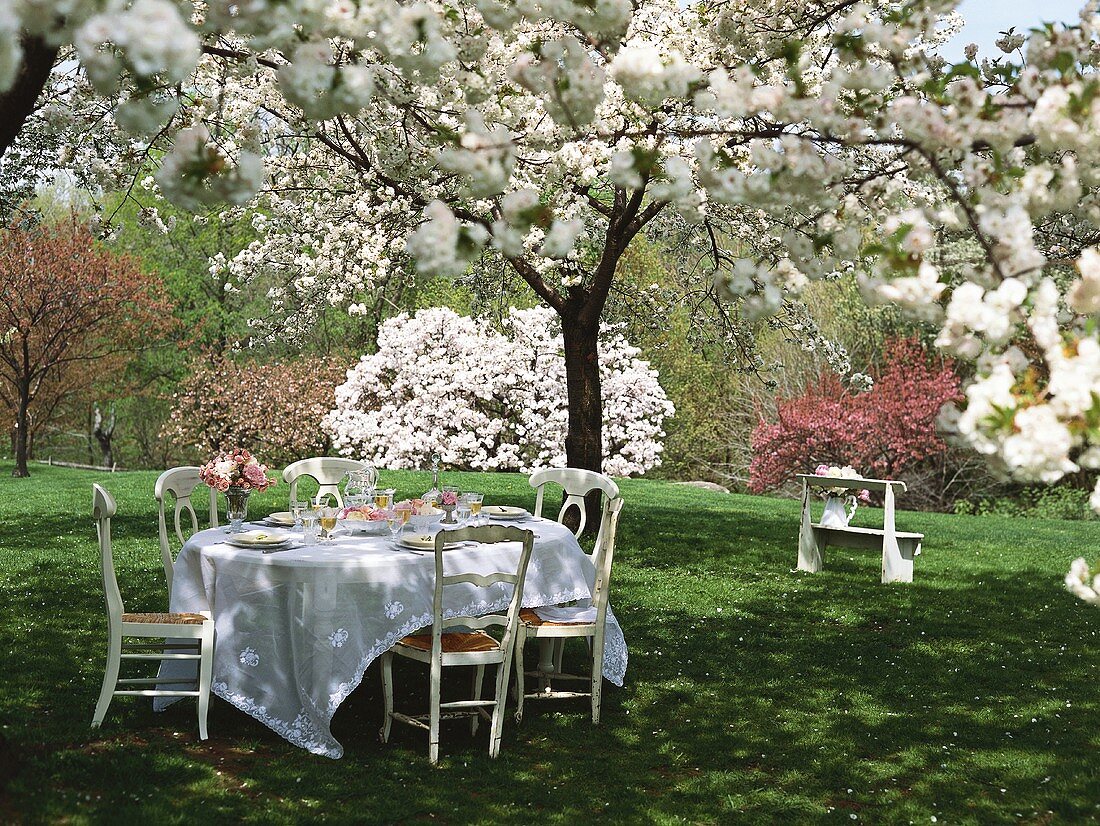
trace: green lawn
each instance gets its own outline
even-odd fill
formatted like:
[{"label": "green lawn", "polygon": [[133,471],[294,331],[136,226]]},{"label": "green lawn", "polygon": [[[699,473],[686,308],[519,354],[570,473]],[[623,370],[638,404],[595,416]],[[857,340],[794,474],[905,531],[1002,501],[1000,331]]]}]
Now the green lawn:
[{"label": "green lawn", "polygon": [[[902,513],[898,526],[927,534],[912,586],[881,586],[875,553],[832,551],[821,575],[795,574],[797,507],[793,501],[712,494],[656,482],[628,481],[611,598],[631,646],[626,688],[605,690],[602,725],[591,727],[586,701],[532,704],[521,727],[507,721],[500,759],[488,760],[484,729],[472,740],[461,723],[444,729],[440,768],[429,767],[422,733],[399,726],[389,746],[378,743],[381,701],[376,669],[337,714],[332,728],[347,752],[336,762],[297,749],[217,698],[211,703],[211,740],[200,743],[191,702],[155,716],[146,701],[116,698],[102,730],[88,728],[102,675],[106,627],[90,508],[90,482],[101,481],[117,496],[116,559],[128,610],[164,610],[166,598],[156,543],[153,473],[103,474],[34,466],[31,480],[10,479],[10,466],[0,468],[0,729],[9,746],[0,750],[0,820],[132,823],[220,822],[586,822],[594,816],[625,822],[871,821],[908,823],[1075,822],[1100,819],[1100,613],[1063,592],[1060,580],[1074,555],[1096,556],[1100,524]],[[485,490],[494,503],[534,504],[524,477],[449,473],[447,481]],[[411,703],[424,696],[425,672],[409,667],[394,675]],[[429,487],[425,474],[385,473],[382,479],[407,496]],[[254,500],[252,514],[277,509],[283,486]],[[856,522],[880,516],[862,509]]]}]

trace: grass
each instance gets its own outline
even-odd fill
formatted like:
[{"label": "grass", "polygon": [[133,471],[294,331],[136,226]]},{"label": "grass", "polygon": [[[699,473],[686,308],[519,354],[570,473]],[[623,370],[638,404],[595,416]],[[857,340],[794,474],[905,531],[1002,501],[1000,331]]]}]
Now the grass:
[{"label": "grass", "polygon": [[[657,482],[627,481],[612,599],[631,648],[626,687],[606,687],[602,725],[591,727],[585,701],[533,704],[519,727],[508,721],[500,759],[487,759],[483,729],[473,740],[460,723],[444,730],[440,768],[429,767],[421,733],[398,726],[389,746],[377,742],[381,702],[375,669],[337,714],[332,728],[347,750],[340,762],[308,755],[218,699],[212,704],[210,741],[198,741],[193,705],[184,702],[157,716],[144,701],[117,699],[100,731],[88,727],[102,675],[106,628],[90,512],[90,482],[102,481],[117,495],[116,558],[128,610],[163,610],[166,600],[155,536],[154,473],[101,474],[35,466],[31,479],[11,479],[0,465],[0,725],[9,753],[0,748],[0,821],[71,823],[306,822],[574,823],[600,817],[610,821],[668,823],[859,821],[902,823],[1076,822],[1100,819],[1098,788],[1100,614],[1061,591],[1060,580],[1073,555],[1096,555],[1100,523],[902,513],[898,526],[928,535],[912,586],[881,586],[875,553],[831,551],[820,575],[794,574],[798,506],[792,501],[714,494]],[[451,474],[447,481],[484,490],[492,502],[531,506],[534,497],[522,476]],[[424,672],[408,668],[394,675],[412,705],[424,697]],[[425,474],[387,473],[383,480],[409,495],[429,486]],[[278,508],[279,488],[253,501],[253,514]]]}]

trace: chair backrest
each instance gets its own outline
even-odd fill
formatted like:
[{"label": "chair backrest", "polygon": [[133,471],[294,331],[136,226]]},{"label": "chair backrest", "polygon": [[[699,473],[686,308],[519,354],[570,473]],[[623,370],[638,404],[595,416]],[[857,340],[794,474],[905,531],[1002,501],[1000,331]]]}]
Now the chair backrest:
[{"label": "chair backrest", "polygon": [[[534,535],[532,531],[512,526],[490,525],[438,531],[435,541],[435,581],[433,602],[432,657],[437,660],[441,654],[441,637],[444,628],[456,626],[481,629],[501,625],[505,630],[501,645],[501,651],[509,652],[515,639],[526,574],[533,547]],[[498,571],[487,573],[463,572],[444,574],[444,548],[447,543],[472,541],[481,543],[521,542],[521,551],[515,571]],[[472,584],[481,588],[490,588],[498,583],[512,584],[513,590],[506,613],[495,612],[478,616],[450,616],[443,619],[443,595],[446,587],[462,584]]]},{"label": "chair backrest", "polygon": [[611,574],[618,523],[623,504],[621,496],[609,500],[603,512],[598,541],[593,553],[593,561],[595,568],[595,580],[592,592],[591,601],[597,612],[597,623],[603,624],[609,600]]},{"label": "chair backrest", "polygon": [[587,522],[587,516],[585,506],[585,496],[589,493],[598,490],[604,494],[603,514],[606,514],[608,502],[619,496],[619,489],[615,482],[605,475],[592,471],[573,468],[550,468],[534,471],[529,480],[530,485],[536,489],[535,515],[541,517],[545,488],[548,483],[553,483],[563,488],[566,496],[558,515],[557,522],[561,523],[570,507],[577,507],[581,519],[574,535],[579,537]]},{"label": "chair backrest", "polygon": [[[172,522],[177,539],[182,546],[187,537],[199,530],[199,521],[190,497],[197,486],[205,486],[200,477],[200,467],[184,466],[166,470],[156,480],[154,492],[158,507],[159,542],[169,595],[173,584],[173,555],[168,530],[167,506],[166,497],[171,494],[173,501],[173,513]],[[218,527],[218,509],[217,490],[209,487],[209,513],[210,527]],[[182,521],[184,512],[190,517],[190,530],[185,537]]]},{"label": "chair backrest", "polygon": [[338,486],[348,471],[362,469],[367,463],[357,460],[335,457],[313,457],[297,461],[286,467],[283,473],[283,478],[289,485],[289,500],[294,501],[297,494],[297,480],[303,476],[307,476],[315,480],[319,485],[319,497],[327,494],[332,495],[340,507],[343,507],[343,500]]},{"label": "chair backrest", "polygon": [[111,494],[98,484],[93,484],[93,517],[96,522],[97,532],[100,548],[101,568],[108,618],[112,625],[121,623],[124,607],[118,585],[113,562],[111,532],[111,519],[116,512],[116,503]]}]

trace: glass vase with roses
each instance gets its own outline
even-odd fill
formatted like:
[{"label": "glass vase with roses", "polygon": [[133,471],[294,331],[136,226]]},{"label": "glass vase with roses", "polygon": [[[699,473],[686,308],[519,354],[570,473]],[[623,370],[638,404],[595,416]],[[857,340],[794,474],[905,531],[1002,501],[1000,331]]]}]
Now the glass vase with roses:
[{"label": "glass vase with roses", "polygon": [[277,479],[267,476],[268,466],[261,463],[248,451],[242,448],[236,448],[231,451],[220,453],[200,468],[200,478],[206,485],[225,493],[227,502],[228,533],[239,533],[242,529],[242,524],[247,515],[248,499],[253,491],[262,492],[277,483]]}]

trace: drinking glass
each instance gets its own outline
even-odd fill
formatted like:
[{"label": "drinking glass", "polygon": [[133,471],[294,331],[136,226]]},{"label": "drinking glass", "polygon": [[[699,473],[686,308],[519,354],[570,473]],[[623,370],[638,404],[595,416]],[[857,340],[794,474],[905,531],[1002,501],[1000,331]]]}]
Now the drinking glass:
[{"label": "drinking glass", "polygon": [[456,515],[459,525],[465,525],[469,524],[471,517],[471,509],[469,503],[464,502],[460,502],[457,507],[456,511]]},{"label": "drinking glass", "polygon": [[386,516],[387,525],[390,531],[392,540],[396,542],[403,531],[406,520],[401,511],[388,510]]},{"label": "drinking glass", "polygon": [[392,509],[395,489],[375,489],[374,494],[374,503],[377,508],[388,510]]},{"label": "drinking glass", "polygon": [[294,520],[294,527],[301,530],[302,524],[301,516],[303,512],[309,508],[309,501],[298,498],[289,501],[289,508]]},{"label": "drinking glass", "polygon": [[469,504],[470,511],[472,519],[472,524],[477,525],[481,523],[481,512],[483,501],[483,494],[474,492],[468,492],[463,494],[462,498]]},{"label": "drinking glass", "polygon": [[321,529],[321,541],[329,541],[332,537],[332,533],[337,523],[338,509],[330,507],[324,507],[320,509],[318,516]]},{"label": "drinking glass", "polygon": [[302,509],[300,516],[300,520],[302,527],[304,542],[308,545],[315,544],[319,538],[319,519],[318,512],[310,508]]}]

